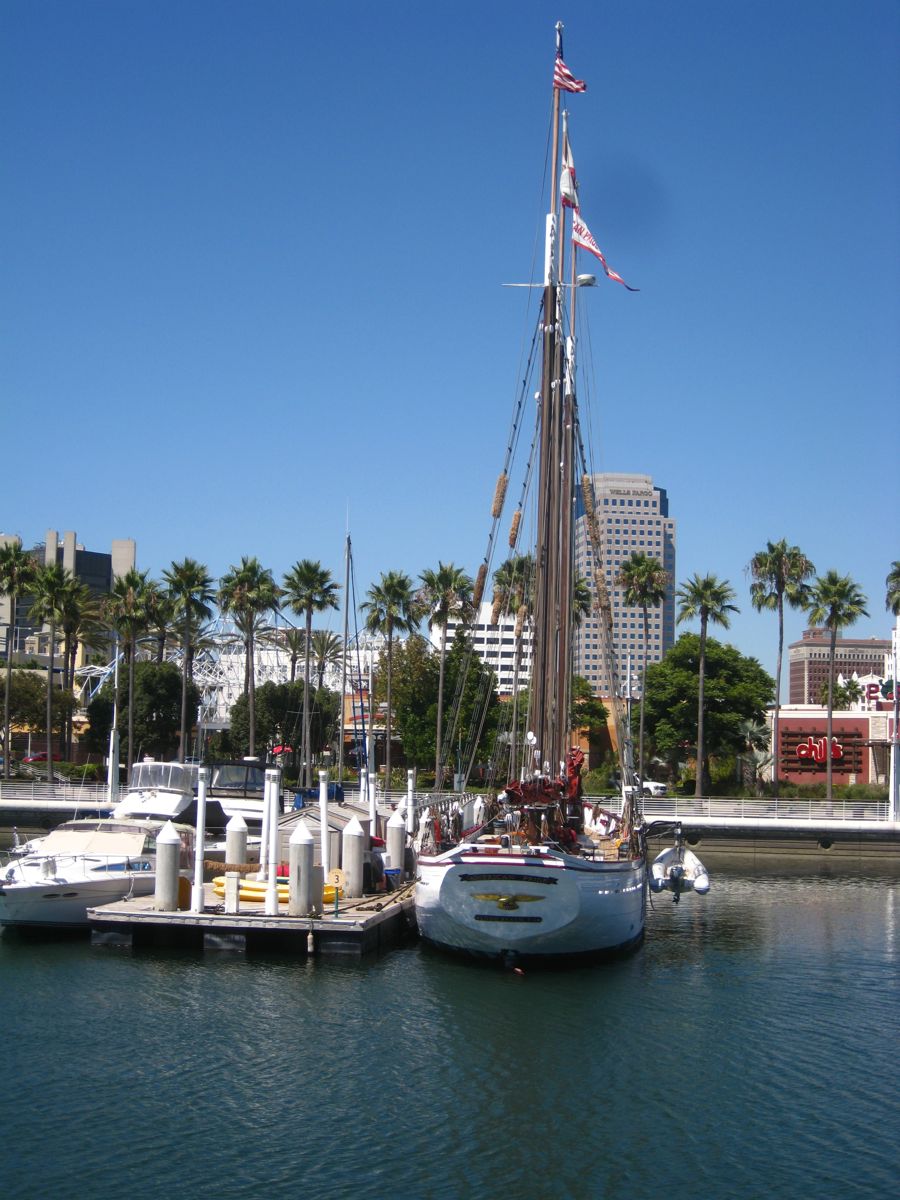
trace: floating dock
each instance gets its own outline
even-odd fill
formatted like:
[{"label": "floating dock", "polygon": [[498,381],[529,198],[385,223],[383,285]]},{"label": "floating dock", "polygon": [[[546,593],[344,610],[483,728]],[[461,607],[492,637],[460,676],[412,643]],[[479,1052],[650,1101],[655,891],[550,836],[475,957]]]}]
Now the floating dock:
[{"label": "floating dock", "polygon": [[320,915],[303,917],[288,916],[286,904],[278,915],[267,915],[264,903],[241,901],[239,913],[226,913],[211,884],[205,884],[203,913],[184,909],[165,912],[156,910],[154,895],[124,900],[88,910],[94,944],[130,944],[133,948],[173,947],[199,950],[236,950],[249,954],[288,954],[295,957],[326,957],[357,958],[390,950],[416,935],[412,882],[392,892],[339,901],[336,913],[333,906],[326,906]]}]

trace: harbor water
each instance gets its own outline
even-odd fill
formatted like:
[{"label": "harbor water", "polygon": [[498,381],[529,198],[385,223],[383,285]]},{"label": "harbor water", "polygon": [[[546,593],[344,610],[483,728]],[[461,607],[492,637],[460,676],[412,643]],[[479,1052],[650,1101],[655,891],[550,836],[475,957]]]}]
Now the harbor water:
[{"label": "harbor water", "polygon": [[10,1197],[169,1197],[494,1198],[510,1200],[847,1197],[893,1197],[900,1181],[897,1089],[900,1005],[900,882],[896,874],[785,872],[759,876],[718,872],[708,897],[653,898],[645,944],[628,957],[596,968],[522,974],[450,960],[413,945],[370,962],[260,960],[233,953],[141,952],[68,940],[0,939],[0,1012],[5,1048],[0,1110],[4,1155],[0,1187]]}]

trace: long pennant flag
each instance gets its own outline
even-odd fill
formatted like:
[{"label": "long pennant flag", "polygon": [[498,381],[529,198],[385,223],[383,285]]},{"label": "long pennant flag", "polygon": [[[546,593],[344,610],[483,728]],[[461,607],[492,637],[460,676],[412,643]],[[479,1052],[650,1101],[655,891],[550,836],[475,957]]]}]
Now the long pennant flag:
[{"label": "long pennant flag", "polygon": [[587,250],[599,259],[608,278],[618,282],[628,290],[634,292],[640,290],[627,284],[620,275],[610,268],[604,255],[578,212],[573,212],[572,230],[572,240],[574,244]]},{"label": "long pennant flag", "polygon": [[559,52],[555,60],[553,83],[553,88],[573,93],[582,93],[586,91],[586,82],[576,79],[564,62]]}]

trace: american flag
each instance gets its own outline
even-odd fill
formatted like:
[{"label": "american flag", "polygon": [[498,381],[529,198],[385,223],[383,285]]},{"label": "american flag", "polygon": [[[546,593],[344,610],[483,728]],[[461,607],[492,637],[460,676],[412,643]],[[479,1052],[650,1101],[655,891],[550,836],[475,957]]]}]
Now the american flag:
[{"label": "american flag", "polygon": [[573,215],[572,230],[572,240],[574,244],[587,250],[599,259],[608,278],[618,282],[628,290],[634,292],[639,290],[628,285],[621,276],[609,267],[604,255],[577,210]]},{"label": "american flag", "polygon": [[582,93],[586,91],[586,82],[576,79],[563,61],[561,56],[557,55],[555,61],[553,83],[554,88],[573,93]]}]

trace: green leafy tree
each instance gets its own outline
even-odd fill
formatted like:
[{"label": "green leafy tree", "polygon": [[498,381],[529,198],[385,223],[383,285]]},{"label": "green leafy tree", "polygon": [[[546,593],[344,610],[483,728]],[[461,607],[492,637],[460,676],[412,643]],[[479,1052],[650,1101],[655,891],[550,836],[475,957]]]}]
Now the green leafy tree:
[{"label": "green leafy tree", "polygon": [[386,640],[386,720],[385,743],[385,786],[390,787],[391,769],[392,698],[392,674],[394,639],[397,634],[415,632],[422,615],[416,601],[411,578],[403,572],[389,571],[382,574],[379,582],[371,585],[361,608],[365,616],[365,626],[368,631],[383,635]]},{"label": "green leafy tree", "polygon": [[725,628],[729,627],[729,613],[739,611],[733,603],[735,593],[729,584],[710,574],[703,577],[696,574],[679,587],[676,597],[679,603],[678,622],[699,619],[700,628],[698,679],[697,754],[696,789],[695,794],[698,799],[703,795],[705,756],[704,742],[706,641],[710,621]]},{"label": "green leafy tree", "polygon": [[473,584],[471,577],[453,563],[445,564],[439,561],[437,569],[426,569],[420,575],[421,586],[418,593],[418,599],[428,615],[428,624],[430,629],[437,627],[440,631],[439,673],[436,717],[435,758],[435,789],[439,791],[442,785],[441,772],[444,697],[447,644],[447,627],[451,618],[457,618],[466,625],[474,619]]},{"label": "green leafy tree", "polygon": [[644,733],[645,728],[644,703],[646,688],[646,673],[650,648],[649,609],[661,605],[671,584],[670,574],[658,560],[641,552],[635,552],[621,564],[615,583],[623,589],[623,597],[626,607],[640,608],[643,620],[643,666],[641,678],[641,696],[639,710],[639,741],[638,772],[639,784],[642,788],[645,775]]},{"label": "green leafy tree", "polygon": [[169,568],[162,573],[173,608],[174,617],[180,623],[182,650],[182,692],[178,757],[180,762],[185,761],[188,738],[188,685],[192,676],[193,656],[198,633],[203,623],[209,620],[212,614],[211,606],[215,597],[214,582],[204,565],[190,558],[186,558],[179,562],[173,562]]},{"label": "green leafy tree", "polygon": [[[10,691],[10,718],[12,727],[32,733],[37,733],[45,727],[47,686],[43,671],[15,670],[12,675]],[[62,730],[71,716],[76,703],[73,693],[67,688],[55,689],[53,709],[54,732]]]},{"label": "green leafy tree", "polygon": [[[268,681],[260,686],[257,692],[256,720],[257,724],[257,742],[265,745],[268,752],[278,745],[292,746],[292,759],[296,766],[297,733],[301,730],[304,686],[302,681],[278,684]],[[323,687],[317,692],[310,705],[311,754],[315,762],[334,741],[339,714],[340,699],[337,693]],[[243,695],[231,709],[230,741],[233,753],[245,753],[248,744],[249,728],[247,697]]]},{"label": "green leafy tree", "polygon": [[256,729],[255,714],[255,646],[260,623],[264,615],[277,609],[280,597],[280,591],[269,569],[262,566],[256,557],[243,556],[239,565],[233,567],[220,579],[218,597],[223,612],[232,614],[243,639],[245,654],[245,691],[248,701],[249,728],[248,751],[251,756],[255,754]]},{"label": "green leafy tree", "polygon": [[[139,756],[150,756],[162,759],[174,758],[179,739],[181,711],[182,673],[173,662],[140,661],[134,664],[132,683],[122,716],[126,718],[134,734]],[[84,743],[91,752],[104,753],[108,744],[113,714],[114,686],[107,682],[87,707],[89,727]],[[195,707],[199,702],[199,689],[189,681],[188,697]]]},{"label": "green leafy tree", "polygon": [[[741,752],[746,744],[745,722],[764,723],[767,706],[774,696],[774,681],[754,658],[744,656],[732,646],[708,638],[703,646],[706,702],[704,743],[708,756],[733,755]],[[701,643],[697,634],[683,634],[660,663],[650,664],[646,674],[646,712],[647,732],[657,754],[666,761],[674,779],[681,763],[698,741]]]},{"label": "green leafy tree", "polygon": [[128,713],[127,733],[127,768],[129,779],[134,758],[134,709],[132,702],[138,641],[146,631],[147,625],[146,593],[148,585],[148,573],[133,568],[115,579],[110,595],[106,599],[104,607],[105,617],[120,638],[127,666],[127,689],[125,705]]},{"label": "green leafy tree", "polygon": [[776,543],[768,542],[766,548],[755,555],[750,564],[752,580],[750,589],[752,604],[759,611],[765,610],[776,611],[778,618],[778,636],[775,709],[773,719],[773,745],[775,749],[775,759],[773,775],[774,795],[778,797],[779,781],[779,770],[777,754],[781,699],[781,689],[784,631],[784,607],[786,602],[792,608],[804,608],[808,602],[810,587],[808,581],[815,571],[814,565],[797,546],[791,546],[783,539]]},{"label": "green leafy tree", "polygon": [[58,630],[62,620],[64,598],[72,579],[71,573],[58,562],[38,567],[31,585],[30,593],[32,597],[30,612],[31,619],[36,623],[49,625],[49,652],[47,697],[46,701],[47,767],[48,782],[52,785],[54,777],[52,740],[55,655]]},{"label": "green leafy tree", "polygon": [[7,780],[10,776],[10,704],[13,640],[16,623],[16,613],[19,597],[26,593],[32,582],[36,568],[33,556],[24,551],[19,541],[12,541],[0,547],[0,595],[8,596],[10,603],[10,621],[7,634],[4,712],[4,775]]},{"label": "green leafy tree", "polygon": [[[394,648],[393,693],[396,725],[407,761],[423,768],[433,761],[436,742],[436,719],[439,684],[439,665],[425,640],[420,637],[411,637]],[[458,630],[445,659],[445,685],[456,697],[454,731],[457,750],[484,760],[489,758],[489,748],[495,739],[501,705],[495,696],[493,672],[471,653],[468,639],[462,630]],[[382,682],[386,679],[386,672],[379,670],[376,698],[383,696]]]},{"label": "green leafy tree", "polygon": [[836,642],[838,631],[853,624],[861,617],[868,616],[865,606],[867,601],[857,584],[848,576],[841,576],[833,569],[815,579],[807,603],[808,619],[813,627],[822,627],[830,631],[829,646],[826,736],[828,751],[826,755],[826,798],[830,803],[833,798],[833,769],[831,751],[833,740],[833,725]]},{"label": "green leafy tree", "polygon": [[304,559],[294,564],[283,580],[283,592],[285,600],[293,612],[305,617],[304,660],[304,700],[302,749],[304,769],[304,782],[306,787],[312,787],[312,761],[310,737],[310,669],[312,650],[312,622],[314,614],[338,607],[338,594],[340,587],[333,579],[330,572],[316,560]]}]

